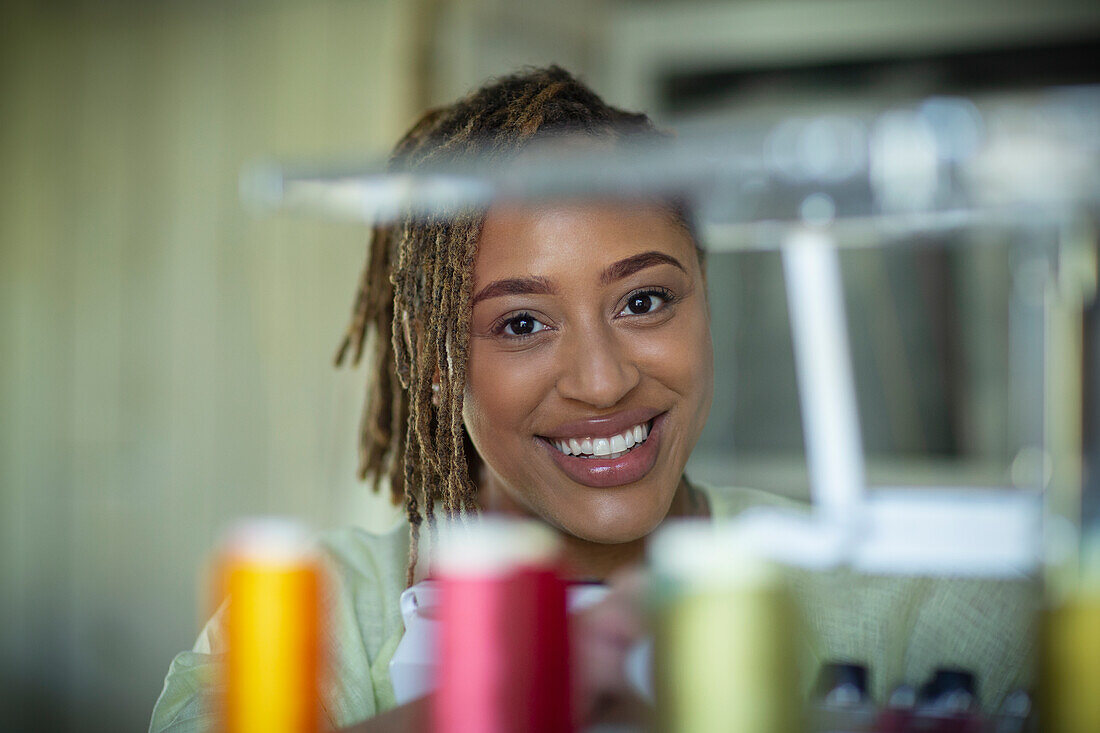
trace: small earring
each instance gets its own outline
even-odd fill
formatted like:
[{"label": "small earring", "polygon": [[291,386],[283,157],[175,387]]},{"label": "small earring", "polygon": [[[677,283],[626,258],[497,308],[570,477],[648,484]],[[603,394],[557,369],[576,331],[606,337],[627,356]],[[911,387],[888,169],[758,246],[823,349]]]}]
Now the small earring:
[{"label": "small earring", "polygon": [[440,389],[440,385],[437,383],[433,383],[432,385],[432,389],[433,393],[439,393]]}]

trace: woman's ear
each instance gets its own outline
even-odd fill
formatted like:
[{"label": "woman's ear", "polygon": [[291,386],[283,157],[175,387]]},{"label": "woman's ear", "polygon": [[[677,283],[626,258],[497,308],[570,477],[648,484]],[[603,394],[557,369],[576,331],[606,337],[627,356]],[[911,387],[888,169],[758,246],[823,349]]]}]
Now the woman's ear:
[{"label": "woman's ear", "polygon": [[432,396],[431,400],[434,407],[439,407],[440,401],[440,376],[438,368],[433,375],[432,382]]}]

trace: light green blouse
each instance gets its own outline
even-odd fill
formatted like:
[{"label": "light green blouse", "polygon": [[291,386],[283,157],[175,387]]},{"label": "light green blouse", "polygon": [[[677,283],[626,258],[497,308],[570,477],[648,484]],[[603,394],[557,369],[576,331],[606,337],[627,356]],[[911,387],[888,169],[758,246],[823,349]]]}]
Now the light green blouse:
[{"label": "light green blouse", "polygon": [[[790,570],[791,586],[805,625],[810,666],[805,678],[809,685],[819,664],[828,661],[859,661],[869,666],[872,693],[879,701],[898,683],[919,685],[939,666],[967,667],[977,674],[980,696],[986,705],[996,705],[1009,691],[1030,686],[1038,592],[1033,582],[873,576],[838,570],[822,573]],[[356,723],[396,705],[387,666],[404,632],[399,606],[409,548],[408,525],[402,520],[385,534],[373,534],[353,527],[326,532],[319,539],[332,575],[326,638],[331,670],[323,690],[324,711],[330,725],[339,728]],[[150,720],[151,733],[213,730],[216,716],[207,701],[215,683],[214,671],[225,648],[224,607],[203,628],[192,650],[175,656]],[[790,501],[755,490],[702,488],[709,499],[713,518],[728,518],[751,506],[786,504]]]}]

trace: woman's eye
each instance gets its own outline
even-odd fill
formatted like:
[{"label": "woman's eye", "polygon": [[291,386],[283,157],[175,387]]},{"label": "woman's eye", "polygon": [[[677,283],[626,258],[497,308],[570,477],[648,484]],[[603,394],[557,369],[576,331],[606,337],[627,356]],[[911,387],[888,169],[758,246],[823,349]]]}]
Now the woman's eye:
[{"label": "woman's eye", "polygon": [[501,325],[500,331],[506,336],[515,337],[519,337],[531,335],[545,329],[545,325],[534,317],[529,314],[522,314],[512,317],[504,321]]},{"label": "woman's eye", "polygon": [[666,305],[670,298],[664,293],[653,291],[645,291],[631,294],[627,300],[625,306],[619,315],[644,315],[659,310]]}]

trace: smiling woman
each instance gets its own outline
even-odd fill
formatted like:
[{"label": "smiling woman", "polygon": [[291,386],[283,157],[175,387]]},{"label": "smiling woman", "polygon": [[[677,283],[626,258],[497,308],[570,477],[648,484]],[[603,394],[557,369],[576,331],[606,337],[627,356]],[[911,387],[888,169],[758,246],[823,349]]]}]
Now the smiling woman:
[{"label": "smiling woman", "polygon": [[[336,359],[369,364],[360,440],[360,475],[405,504],[404,520],[381,536],[353,528],[326,532],[320,540],[331,570],[325,643],[331,672],[321,695],[328,722],[334,729],[361,723],[361,730],[411,730],[423,722],[423,701],[397,707],[388,665],[405,632],[399,605],[402,590],[424,577],[421,524],[445,517],[498,511],[535,518],[557,531],[576,579],[610,581],[616,591],[573,626],[580,688],[579,712],[587,722],[620,720],[606,713],[640,710],[622,671],[627,648],[642,632],[636,585],[615,576],[638,563],[651,533],[670,516],[729,517],[750,506],[784,501],[755,491],[692,486],[683,471],[708,416],[714,378],[702,251],[676,202],[608,200],[504,203],[449,219],[422,218],[374,228],[348,331]],[[863,659],[877,671],[871,688],[881,699],[887,684],[917,683],[938,666],[969,666],[981,675],[983,698],[995,701],[1028,678],[1022,661],[1030,651],[1027,586],[858,577],[851,575],[796,578],[798,601],[811,626],[808,660]],[[498,79],[450,106],[427,112],[397,145],[390,167],[397,172],[469,155],[505,162],[547,138],[587,146],[614,146],[626,138],[660,134],[645,116],[614,109],[560,68],[552,67]],[[175,657],[153,715],[151,730],[203,730],[216,725],[217,666],[225,650],[225,606],[202,632],[193,650]]]}]

